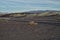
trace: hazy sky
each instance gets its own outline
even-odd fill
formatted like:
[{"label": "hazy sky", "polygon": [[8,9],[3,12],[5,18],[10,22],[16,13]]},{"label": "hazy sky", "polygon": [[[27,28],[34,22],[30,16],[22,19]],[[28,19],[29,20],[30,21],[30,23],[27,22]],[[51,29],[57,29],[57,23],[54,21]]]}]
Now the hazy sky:
[{"label": "hazy sky", "polygon": [[0,12],[20,12],[33,10],[60,10],[60,0],[0,0]]}]

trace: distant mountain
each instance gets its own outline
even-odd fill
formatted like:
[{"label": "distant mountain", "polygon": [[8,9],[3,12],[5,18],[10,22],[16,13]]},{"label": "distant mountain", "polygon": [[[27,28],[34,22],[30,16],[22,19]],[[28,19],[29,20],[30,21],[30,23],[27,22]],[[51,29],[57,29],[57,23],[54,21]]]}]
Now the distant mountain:
[{"label": "distant mountain", "polygon": [[36,10],[34,11],[29,11],[29,13],[39,13],[50,12],[60,12],[56,10]]}]

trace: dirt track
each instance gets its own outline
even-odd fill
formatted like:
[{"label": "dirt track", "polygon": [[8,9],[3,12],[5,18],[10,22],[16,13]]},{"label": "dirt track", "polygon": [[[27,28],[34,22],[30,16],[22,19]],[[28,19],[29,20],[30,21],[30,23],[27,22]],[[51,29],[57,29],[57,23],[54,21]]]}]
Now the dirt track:
[{"label": "dirt track", "polygon": [[45,22],[42,23],[38,23],[40,24],[34,26],[30,26],[26,23],[28,22],[24,22],[14,21],[10,21],[6,22],[0,22],[0,40],[60,40],[60,25],[54,24],[43,23]]}]

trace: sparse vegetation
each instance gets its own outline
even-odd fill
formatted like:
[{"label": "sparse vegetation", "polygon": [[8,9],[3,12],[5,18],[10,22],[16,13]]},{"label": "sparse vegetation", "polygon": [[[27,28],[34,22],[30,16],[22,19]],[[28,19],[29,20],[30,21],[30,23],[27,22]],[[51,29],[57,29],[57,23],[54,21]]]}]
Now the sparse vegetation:
[{"label": "sparse vegetation", "polygon": [[31,21],[27,24],[31,26],[37,26],[35,25],[39,24],[34,21]]},{"label": "sparse vegetation", "polygon": [[12,14],[8,16],[14,17],[16,17],[27,16],[25,14]]},{"label": "sparse vegetation", "polygon": [[0,22],[8,22],[8,20],[6,19],[0,19]]}]

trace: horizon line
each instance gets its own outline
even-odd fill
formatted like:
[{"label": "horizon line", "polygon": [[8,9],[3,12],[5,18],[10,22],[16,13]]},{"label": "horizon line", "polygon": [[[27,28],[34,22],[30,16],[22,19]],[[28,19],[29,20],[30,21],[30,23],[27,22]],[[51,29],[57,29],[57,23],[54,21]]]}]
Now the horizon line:
[{"label": "horizon line", "polygon": [[15,13],[19,12],[17,13],[25,12],[36,11],[60,11],[60,10],[56,10],[52,9],[53,10],[34,10],[22,11],[9,11],[11,12],[7,11],[0,11],[0,13]]}]

